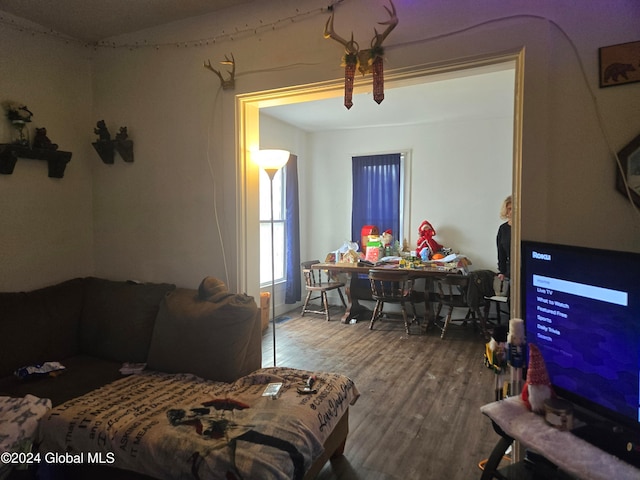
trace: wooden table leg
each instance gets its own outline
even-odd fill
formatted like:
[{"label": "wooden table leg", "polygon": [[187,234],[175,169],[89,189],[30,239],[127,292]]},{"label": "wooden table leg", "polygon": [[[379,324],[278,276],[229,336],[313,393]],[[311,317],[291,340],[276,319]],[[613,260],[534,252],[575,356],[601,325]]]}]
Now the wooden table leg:
[{"label": "wooden table leg", "polygon": [[433,310],[433,306],[430,300],[433,283],[433,279],[429,278],[425,278],[424,293],[424,297],[423,299],[425,311],[424,320],[424,324],[422,327],[422,332],[427,332],[430,325],[435,323],[435,315]]},{"label": "wooden table leg", "polygon": [[359,279],[357,274],[348,274],[348,280],[346,283],[346,292],[348,300],[347,308],[340,322],[344,324],[349,324],[352,319],[360,320],[362,316],[371,311],[359,303],[359,299],[371,299],[371,292],[369,288],[364,288],[358,281]]}]

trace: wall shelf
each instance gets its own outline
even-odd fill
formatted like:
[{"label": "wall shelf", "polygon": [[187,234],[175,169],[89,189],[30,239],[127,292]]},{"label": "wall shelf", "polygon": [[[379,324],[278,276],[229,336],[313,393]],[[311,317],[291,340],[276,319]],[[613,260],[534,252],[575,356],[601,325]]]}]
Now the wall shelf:
[{"label": "wall shelf", "polygon": [[115,152],[119,153],[123,160],[128,163],[132,163],[134,161],[133,148],[133,141],[128,139],[121,140],[120,138],[115,140],[99,140],[92,143],[95,150],[105,164],[113,164]]},{"label": "wall shelf", "polygon": [[71,160],[72,153],[70,152],[46,149],[31,148],[14,144],[0,144],[0,174],[9,175],[13,173],[18,158],[34,159],[47,161],[48,165],[48,176],[52,178],[63,178],[67,163]]}]

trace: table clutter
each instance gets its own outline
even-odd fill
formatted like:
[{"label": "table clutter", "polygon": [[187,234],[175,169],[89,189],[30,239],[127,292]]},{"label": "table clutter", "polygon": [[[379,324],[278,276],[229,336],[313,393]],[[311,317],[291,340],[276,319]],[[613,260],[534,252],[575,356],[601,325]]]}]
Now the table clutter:
[{"label": "table clutter", "polygon": [[[483,335],[487,338],[486,319],[479,310],[485,295],[494,295],[493,288],[494,272],[487,270],[470,271],[472,262],[466,255],[456,252],[435,240],[436,231],[432,224],[425,220],[419,226],[416,248],[412,249],[406,239],[401,243],[394,239],[392,230],[383,230],[373,225],[362,226],[360,242],[347,241],[339,248],[326,255],[324,262],[315,264],[310,268],[326,272],[333,281],[341,281],[345,286],[349,303],[341,322],[353,324],[360,320],[370,320],[372,326],[378,313],[376,308],[372,314],[359,300],[375,300],[374,287],[371,275],[374,271],[407,272],[411,292],[407,298],[413,309],[413,323],[421,324],[422,331],[426,331],[429,325],[436,323],[446,295],[441,287],[437,288],[449,275],[464,276],[455,288],[460,305],[467,308],[467,315],[462,321],[465,326],[469,317],[477,327],[476,320],[480,320]],[[443,334],[450,323],[457,320],[451,317],[452,310],[459,305],[449,304],[447,308],[449,312],[442,328]],[[424,323],[420,323],[415,306],[424,303]],[[424,288],[414,289],[414,281],[424,279]],[[339,280],[339,274],[347,275],[347,280]],[[409,323],[405,318],[405,330],[409,333]],[[432,311],[437,304],[437,312]]]},{"label": "table clutter", "polygon": [[411,250],[406,238],[402,244],[394,238],[391,230],[386,230],[380,233],[378,227],[371,225],[362,226],[360,243],[347,241],[338,249],[329,253],[325,258],[324,263],[354,264],[365,267],[367,266],[376,267],[388,265],[411,269],[432,268],[444,271],[449,270],[467,274],[468,268],[472,263],[464,254],[454,253],[452,249],[443,246],[434,239],[436,232],[432,224],[425,220],[421,224],[418,230],[418,238],[415,250]]}]

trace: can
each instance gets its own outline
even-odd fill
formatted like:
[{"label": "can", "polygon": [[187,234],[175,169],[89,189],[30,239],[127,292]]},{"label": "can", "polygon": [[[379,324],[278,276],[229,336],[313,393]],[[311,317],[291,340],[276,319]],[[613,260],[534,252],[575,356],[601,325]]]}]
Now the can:
[{"label": "can", "polygon": [[571,403],[565,400],[557,398],[551,398],[544,401],[545,420],[549,425],[562,431],[568,431],[573,429],[573,408]]}]

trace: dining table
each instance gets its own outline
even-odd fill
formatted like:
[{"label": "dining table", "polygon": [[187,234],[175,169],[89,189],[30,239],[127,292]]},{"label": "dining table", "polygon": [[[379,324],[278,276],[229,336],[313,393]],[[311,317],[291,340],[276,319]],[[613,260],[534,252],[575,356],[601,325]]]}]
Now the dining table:
[{"label": "dining table", "polygon": [[425,279],[424,293],[419,295],[419,301],[424,302],[425,312],[425,322],[422,329],[426,330],[430,324],[434,322],[435,317],[430,296],[432,280],[451,274],[464,274],[461,268],[431,264],[416,266],[410,268],[400,267],[397,263],[383,264],[366,264],[362,262],[355,263],[341,262],[325,262],[312,265],[313,269],[326,271],[337,274],[346,274],[347,280],[345,288],[348,300],[348,304],[345,312],[341,319],[344,324],[354,323],[368,315],[368,321],[372,312],[359,302],[362,300],[372,300],[371,290],[368,278],[369,271],[373,269],[384,269],[405,271],[409,273],[409,279]]}]

